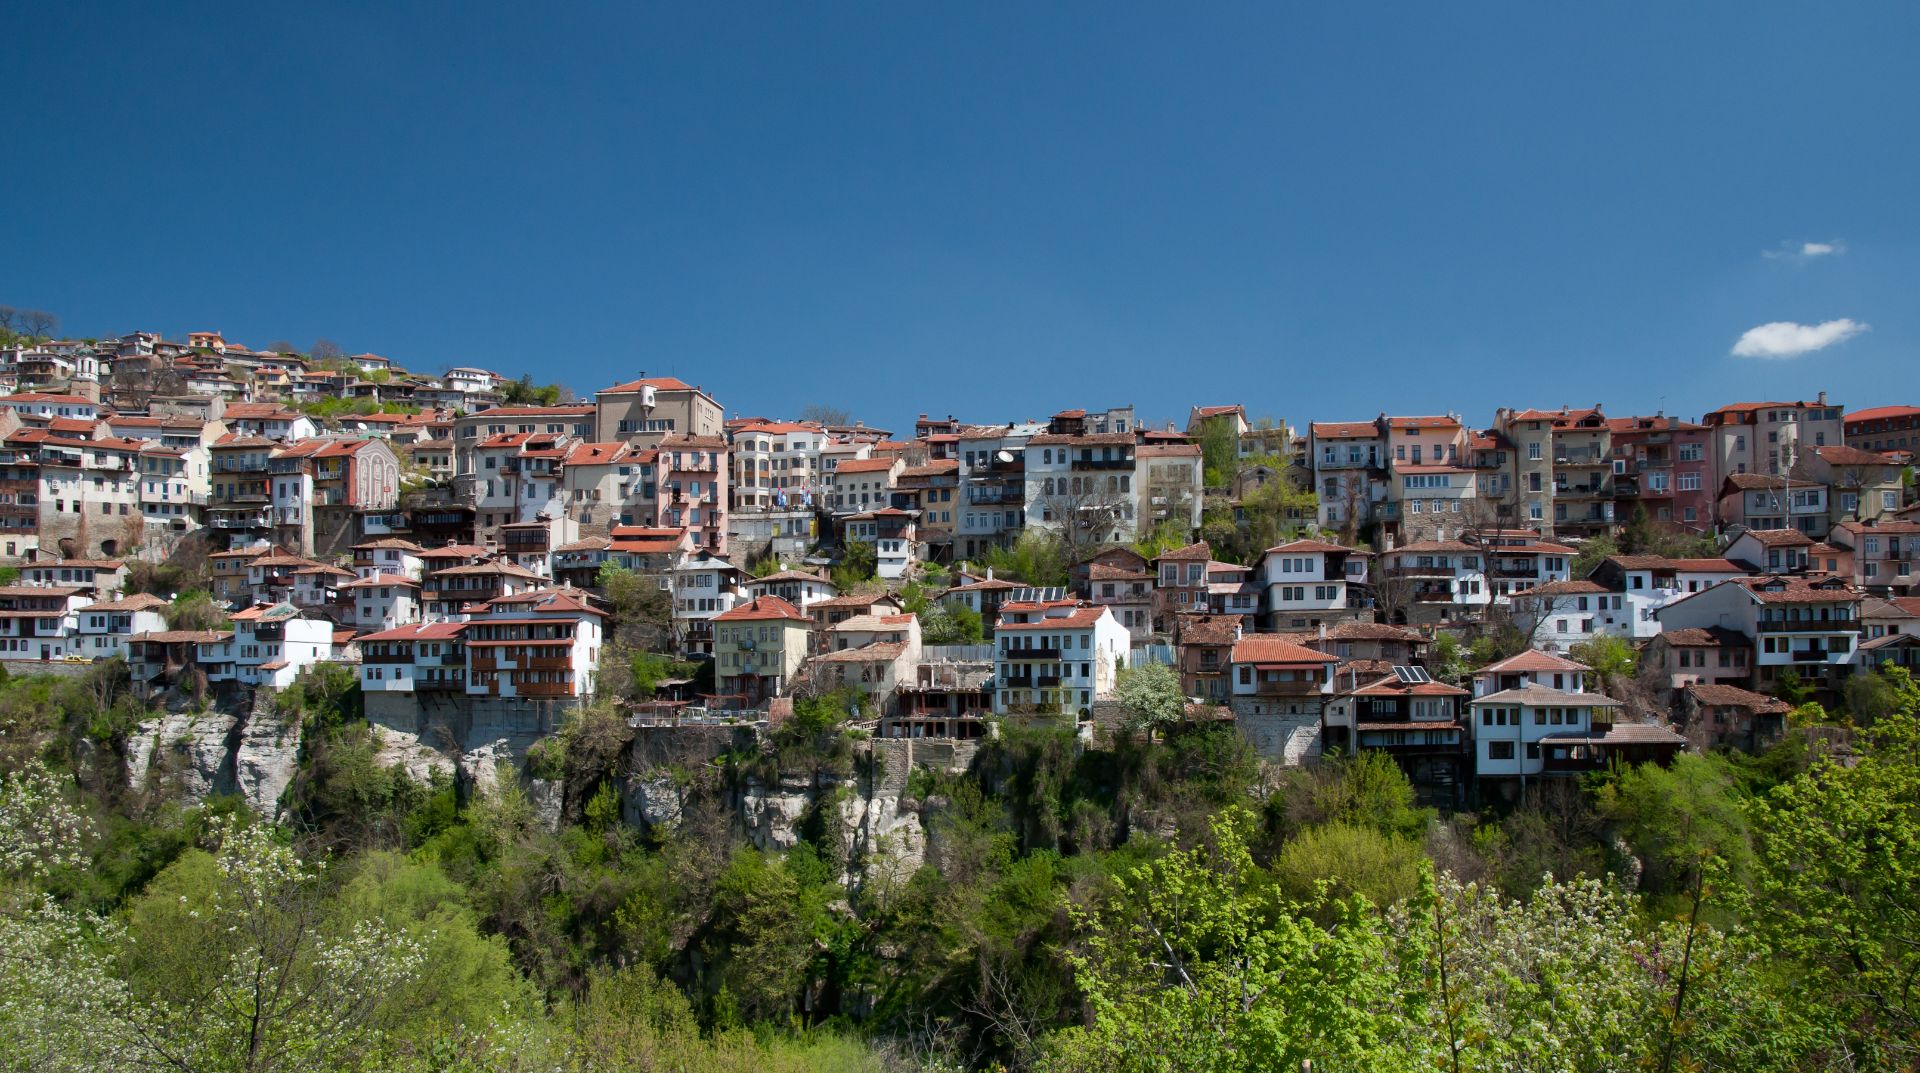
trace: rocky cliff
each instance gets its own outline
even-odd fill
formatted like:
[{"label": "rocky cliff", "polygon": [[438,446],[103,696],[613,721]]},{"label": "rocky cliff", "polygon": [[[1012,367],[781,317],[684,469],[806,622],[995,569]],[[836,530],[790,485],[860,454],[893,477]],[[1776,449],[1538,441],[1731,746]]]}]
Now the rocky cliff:
[{"label": "rocky cliff", "polygon": [[205,703],[183,694],[169,696],[159,715],[140,726],[127,743],[128,775],[137,789],[165,789],[194,801],[216,794],[239,794],[259,815],[277,815],[281,795],[295,774],[299,753],[299,722],[278,712],[273,689],[222,691]]}]

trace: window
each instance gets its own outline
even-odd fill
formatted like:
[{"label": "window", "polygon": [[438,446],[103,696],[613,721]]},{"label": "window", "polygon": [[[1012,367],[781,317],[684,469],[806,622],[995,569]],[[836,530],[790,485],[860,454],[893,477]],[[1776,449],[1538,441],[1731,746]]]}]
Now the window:
[{"label": "window", "polygon": [[1489,741],[1488,746],[1488,760],[1513,760],[1515,754],[1513,741]]},{"label": "window", "polygon": [[1527,454],[1529,460],[1541,460],[1542,456],[1542,444],[1538,441],[1534,441],[1527,444]]}]

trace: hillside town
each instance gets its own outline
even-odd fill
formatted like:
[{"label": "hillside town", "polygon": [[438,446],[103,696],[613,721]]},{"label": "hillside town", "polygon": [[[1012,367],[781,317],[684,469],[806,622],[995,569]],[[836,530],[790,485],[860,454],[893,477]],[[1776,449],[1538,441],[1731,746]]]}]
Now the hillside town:
[{"label": "hillside town", "polygon": [[[1693,418],[1491,398],[1484,414],[1317,414],[1294,425],[1223,398],[1157,424],[1106,398],[1051,414],[920,415],[910,430],[876,427],[842,413],[734,414],[703,384],[641,372],[583,398],[475,367],[424,375],[380,355],[253,350],[206,330],[175,341],[144,331],[102,341],[12,337],[0,354],[0,559],[18,576],[0,588],[4,659],[48,663],[123,658],[140,696],[227,686],[284,689],[316,663],[353,666],[371,718],[404,725],[436,705],[551,720],[597,693],[611,652],[664,655],[673,669],[628,703],[634,726],[779,723],[797,697],[842,692],[878,738],[968,740],[1009,721],[1057,720],[1090,734],[1138,725],[1121,680],[1152,665],[1177,677],[1182,720],[1231,723],[1266,760],[1289,765],[1371,749],[1390,755],[1429,799],[1458,804],[1626,761],[1667,760],[1683,750],[1766,748],[1807,700],[1843,706],[1856,678],[1920,664],[1920,513],[1913,476],[1920,408],[1877,400],[1728,401]],[[180,622],[181,594],[203,590],[218,621]]]}]

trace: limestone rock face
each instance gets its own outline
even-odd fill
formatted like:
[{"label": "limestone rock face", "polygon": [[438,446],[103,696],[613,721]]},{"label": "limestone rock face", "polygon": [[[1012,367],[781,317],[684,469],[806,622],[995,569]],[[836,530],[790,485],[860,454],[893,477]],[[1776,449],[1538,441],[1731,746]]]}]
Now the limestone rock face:
[{"label": "limestone rock face", "polygon": [[163,712],[159,717],[143,723],[128,742],[128,774],[133,788],[144,791],[162,789],[191,801],[200,801],[213,794],[234,792],[233,775],[229,740],[240,723],[237,716],[215,711],[200,712],[185,710]]},{"label": "limestone rock face", "polygon": [[297,769],[300,741],[299,720],[281,715],[274,704],[274,690],[242,691],[216,708],[200,708],[183,697],[172,699],[157,717],[142,724],[128,742],[128,777],[135,789],[162,789],[192,802],[217,794],[239,794],[258,815],[277,817],[282,794]]}]

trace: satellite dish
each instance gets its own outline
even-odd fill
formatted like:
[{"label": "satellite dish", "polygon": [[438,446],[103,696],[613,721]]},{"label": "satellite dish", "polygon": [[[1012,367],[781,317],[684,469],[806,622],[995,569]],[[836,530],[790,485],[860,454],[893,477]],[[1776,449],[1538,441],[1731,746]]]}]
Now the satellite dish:
[{"label": "satellite dish", "polygon": [[1006,450],[999,450],[995,456],[997,461],[1004,463],[1011,463],[1014,459],[1012,453]]}]

